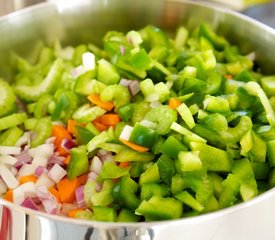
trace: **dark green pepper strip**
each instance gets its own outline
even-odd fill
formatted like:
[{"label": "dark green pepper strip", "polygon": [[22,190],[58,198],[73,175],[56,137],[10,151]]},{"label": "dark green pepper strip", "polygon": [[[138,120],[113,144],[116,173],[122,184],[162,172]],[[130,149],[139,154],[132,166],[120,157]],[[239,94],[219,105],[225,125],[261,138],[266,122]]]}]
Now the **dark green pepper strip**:
[{"label": "dark green pepper strip", "polygon": [[251,162],[251,164],[256,181],[257,180],[266,180],[268,179],[271,168],[270,169],[269,163],[259,162]]},{"label": "dark green pepper strip", "polygon": [[270,166],[273,167],[275,166],[275,139],[267,141],[267,155],[268,161]]},{"label": "dark green pepper strip", "polygon": [[113,196],[116,201],[121,207],[126,208],[132,210],[136,209],[139,205],[140,201],[138,198],[135,194],[137,192],[138,188],[138,184],[132,179],[127,175],[125,175],[116,183],[114,188],[113,191]]},{"label": "dark green pepper strip", "polygon": [[165,184],[169,185],[171,184],[171,180],[175,173],[175,169],[174,162],[170,157],[164,154],[162,154],[159,158],[156,163],[158,167],[160,178]]},{"label": "dark green pepper strip", "polygon": [[228,123],[226,119],[223,114],[218,113],[208,114],[205,118],[204,117],[201,121],[202,124],[206,126],[206,127],[210,129],[218,132],[221,131],[226,131],[228,128]]},{"label": "dark green pepper strip", "polygon": [[124,122],[128,122],[132,117],[134,110],[135,109],[134,104],[130,103],[123,105],[118,108],[118,113],[120,117]]},{"label": "dark green pepper strip", "polygon": [[153,196],[153,197],[148,200],[149,201],[143,200],[142,202],[136,210],[136,214],[142,215],[144,216],[146,221],[167,220],[180,218],[182,215],[183,210],[182,203],[179,201],[173,198],[165,198],[158,196]]},{"label": "dark green pepper strip", "polygon": [[140,123],[136,123],[133,128],[133,130],[130,136],[129,141],[139,145],[144,146],[150,148],[154,146],[158,138],[158,135],[156,131],[152,129],[142,125]]},{"label": "dark green pepper strip", "polygon": [[160,151],[165,154],[166,154],[170,157],[174,159],[177,159],[179,151],[187,151],[188,149],[187,147],[173,136],[169,136],[162,145]]},{"label": "dark green pepper strip", "polygon": [[35,101],[37,101],[41,95],[45,93],[49,93],[57,86],[62,75],[63,69],[63,64],[62,60],[58,59],[52,64],[52,65],[50,70],[47,75],[44,79],[40,84],[35,86],[21,85],[16,85],[15,87],[15,91],[21,99],[22,99],[28,102]]},{"label": "dark green pepper strip", "polygon": [[70,151],[71,156],[69,166],[68,164],[67,171],[67,176],[69,179],[73,179],[76,177],[81,175],[85,173],[89,170],[89,161],[87,155],[85,146],[78,146],[80,147],[72,148]]},{"label": "dark green pepper strip", "polygon": [[78,146],[79,145],[87,144],[91,141],[90,140],[96,136],[95,134],[85,127],[79,126],[75,126],[76,132],[75,136],[77,141]]}]

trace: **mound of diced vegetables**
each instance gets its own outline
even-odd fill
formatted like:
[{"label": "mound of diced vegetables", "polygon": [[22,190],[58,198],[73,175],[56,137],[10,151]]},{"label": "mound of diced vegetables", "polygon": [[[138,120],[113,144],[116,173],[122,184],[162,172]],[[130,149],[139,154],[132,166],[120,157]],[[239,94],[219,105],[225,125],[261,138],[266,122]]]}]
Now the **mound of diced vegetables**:
[{"label": "mound of diced vegetables", "polygon": [[4,199],[34,210],[88,220],[128,222],[174,219],[215,211],[253,198],[275,185],[275,112],[275,76],[264,76],[254,63],[255,53],[241,54],[237,46],[232,45],[223,37],[214,32],[207,24],[203,23],[191,31],[181,26],[172,37],[158,27],[149,25],[139,30],[134,30],[124,33],[113,31],[107,32],[103,39],[102,49],[92,44],[63,47],[57,41],[53,47],[42,46],[36,61],[32,63],[16,54],[12,55],[15,71],[12,83],[0,80],[0,194]]}]

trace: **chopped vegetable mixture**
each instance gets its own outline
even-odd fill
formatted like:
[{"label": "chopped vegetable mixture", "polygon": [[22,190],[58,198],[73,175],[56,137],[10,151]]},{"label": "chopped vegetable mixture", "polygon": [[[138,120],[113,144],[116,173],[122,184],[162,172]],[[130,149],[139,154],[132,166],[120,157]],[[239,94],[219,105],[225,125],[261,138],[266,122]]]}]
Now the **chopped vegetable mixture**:
[{"label": "chopped vegetable mixture", "polygon": [[204,23],[190,31],[181,25],[172,36],[156,26],[149,25],[139,30],[133,30],[126,33],[110,31],[104,36],[101,48],[92,44],[82,44],[75,47],[62,47],[58,41],[51,47],[43,46],[34,64],[16,54],[13,55],[15,72],[12,84],[0,79],[0,195],[5,199],[21,206],[48,213],[89,220],[121,222],[153,221],[184,218],[222,209],[253,198],[275,185],[275,76],[265,76],[255,64],[255,53],[241,54],[239,48],[212,30],[209,25]]}]

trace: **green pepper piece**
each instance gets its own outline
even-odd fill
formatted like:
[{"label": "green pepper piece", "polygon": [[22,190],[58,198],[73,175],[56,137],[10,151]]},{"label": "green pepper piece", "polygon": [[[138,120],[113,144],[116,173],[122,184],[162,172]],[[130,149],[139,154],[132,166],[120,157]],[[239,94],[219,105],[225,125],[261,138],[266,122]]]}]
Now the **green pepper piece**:
[{"label": "green pepper piece", "polygon": [[145,115],[144,119],[154,122],[156,122],[158,125],[156,129],[157,133],[161,135],[167,134],[170,130],[171,124],[176,121],[177,117],[177,115],[176,111],[171,109],[167,106],[165,105],[161,105],[161,106],[154,108],[153,108]]},{"label": "green pepper piece", "polygon": [[132,121],[134,125],[137,122],[139,122],[143,120],[145,116],[150,110],[151,108],[150,109],[150,104],[147,102],[143,102],[145,101],[138,103],[134,105],[133,115],[132,116]]},{"label": "green pepper piece", "polygon": [[79,219],[88,220],[92,221],[94,218],[94,214],[92,212],[85,210],[81,210],[83,211],[80,211],[75,214],[75,218]]},{"label": "green pepper piece", "polygon": [[226,118],[222,114],[218,113],[208,114],[205,118],[202,119],[201,123],[205,125],[206,127],[210,129],[218,132],[221,131],[226,131],[228,128],[228,123]]},{"label": "green pepper piece", "polygon": [[169,136],[161,146],[160,151],[165,154],[174,159],[177,159],[179,151],[187,151],[188,149],[187,147],[173,136]]},{"label": "green pepper piece", "polygon": [[211,71],[208,75],[207,79],[206,80],[206,84],[207,82],[205,93],[208,94],[215,94],[220,91],[221,86],[223,82],[223,78],[221,74],[216,71]]},{"label": "green pepper piece", "polygon": [[136,123],[133,128],[133,130],[130,136],[129,141],[142,146],[150,148],[154,146],[157,140],[158,136],[157,132],[154,130],[143,125],[139,123]]},{"label": "green pepper piece", "polygon": [[111,101],[113,101],[115,106],[117,109],[121,106],[126,104],[130,102],[130,95],[129,90],[125,87],[121,85],[109,85],[105,88],[104,88],[100,95],[101,100],[106,102]]},{"label": "green pepper piece", "polygon": [[138,222],[140,220],[140,216],[137,215],[132,211],[128,209],[121,209],[117,217],[117,222]]},{"label": "green pepper piece", "polygon": [[122,146],[118,152],[114,157],[114,160],[118,162],[138,161],[144,162],[151,161],[154,157],[154,155],[148,152],[138,152],[128,147],[124,146]]},{"label": "green pepper piece", "polygon": [[234,79],[238,81],[247,82],[251,81],[255,81],[255,80],[251,74],[248,70],[244,70],[242,71],[236,75]]},{"label": "green pepper piece", "polygon": [[220,149],[203,143],[197,142],[192,142],[191,147],[192,151],[199,151],[199,158],[200,158],[203,165],[205,167],[210,171],[221,172],[227,172],[231,171],[232,163],[232,159],[230,155],[225,151]]},{"label": "green pepper piece", "polygon": [[97,78],[97,80],[107,85],[117,84],[119,82],[120,78],[120,76],[117,71],[114,65],[113,65],[109,62],[103,58],[98,61]]},{"label": "green pepper piece", "polygon": [[162,154],[159,158],[156,163],[158,167],[160,178],[165,184],[170,185],[171,183],[172,176],[175,174],[175,169],[174,162],[170,157],[165,154]]},{"label": "green pepper piece", "polygon": [[71,156],[69,166],[68,164],[67,171],[67,175],[69,179],[74,179],[74,178],[83,174],[87,172],[89,168],[89,161],[87,155],[85,146],[78,146],[80,147],[72,148],[70,151]]},{"label": "green pepper piece", "polygon": [[139,184],[141,185],[145,183],[155,183],[160,181],[160,176],[158,168],[158,166],[156,163],[154,164],[143,173],[140,176],[139,180]]},{"label": "green pepper piece", "polygon": [[114,163],[106,161],[104,163],[99,175],[99,178],[104,180],[105,179],[116,179],[121,177],[127,174],[129,169],[125,168],[121,168]]},{"label": "green pepper piece", "polygon": [[94,218],[96,221],[111,222],[115,222],[116,220],[117,215],[116,210],[115,208],[99,206],[94,206],[93,209],[94,214]]},{"label": "green pepper piece", "polygon": [[131,119],[135,108],[133,103],[130,103],[123,105],[118,108],[118,113],[120,117],[124,122],[128,122]]},{"label": "green pepper piece", "polygon": [[67,98],[66,94],[62,94],[59,99],[58,99],[54,110],[51,116],[53,121],[59,120],[63,111],[68,107],[70,103],[68,97]]},{"label": "green pepper piece", "polygon": [[202,162],[199,156],[198,157],[198,152],[192,152],[180,151],[178,154],[178,158],[176,161],[176,167],[177,171],[183,173],[185,172],[202,170],[203,166]]},{"label": "green pepper piece", "polygon": [[177,173],[177,174],[174,175],[171,180],[171,192],[174,194],[178,193],[184,189],[189,187],[186,181],[183,177],[182,174]]},{"label": "green pepper piece", "polygon": [[270,167],[274,167],[275,165],[275,139],[267,141],[267,156]]},{"label": "green pepper piece", "polygon": [[237,176],[238,177],[241,184],[240,187],[240,194],[244,202],[245,201],[246,201],[253,198],[258,195],[257,183],[255,179],[254,173],[250,162],[248,159],[242,159],[240,160],[234,161],[234,166],[233,164],[232,171],[233,175]]},{"label": "green pepper piece", "polygon": [[275,86],[274,88],[275,77],[273,74],[272,76],[268,76],[264,77],[261,78],[261,84],[264,91],[267,95],[269,97],[271,97],[275,95]]},{"label": "green pepper piece", "polygon": [[268,185],[271,187],[274,187],[275,185],[275,169],[273,168],[270,173],[268,181]]},{"label": "green pepper piece", "polygon": [[86,51],[87,53],[87,46],[83,44],[79,45],[74,48],[73,58],[72,56],[72,62],[74,66],[78,66],[82,64],[82,56]]},{"label": "green pepper piece", "polygon": [[256,181],[257,180],[267,180],[270,172],[271,170],[271,169],[268,163],[262,162],[251,162],[251,164]]},{"label": "green pepper piece", "polygon": [[145,183],[141,185],[141,189],[140,198],[142,200],[148,200],[153,196],[157,196],[166,197],[169,195],[170,189],[168,186],[162,185],[155,183]]},{"label": "green pepper piece", "polygon": [[88,129],[86,128],[88,127],[76,126],[75,125],[76,133],[76,137],[78,145],[88,144],[92,138],[94,138],[96,135]]},{"label": "green pepper piece", "polygon": [[229,174],[226,179],[222,182],[223,187],[219,197],[219,204],[220,208],[225,208],[233,205],[237,200],[237,194],[239,193],[241,184],[238,177],[233,174]]},{"label": "green pepper piece", "polygon": [[211,112],[220,113],[225,113],[230,112],[230,106],[228,100],[222,97],[218,96],[206,95],[204,101],[203,100],[204,109]]},{"label": "green pepper piece", "polygon": [[43,117],[45,118],[38,119],[33,129],[33,131],[35,134],[35,138],[31,140],[31,147],[35,147],[40,145],[44,143],[51,135],[52,129],[52,123],[49,117]]},{"label": "green pepper piece", "polygon": [[165,198],[158,196],[153,196],[153,197],[148,200],[149,201],[143,200],[136,210],[136,214],[142,215],[144,216],[146,221],[167,220],[180,218],[182,215],[183,210],[182,203],[179,201],[173,198]]},{"label": "green pepper piece", "polygon": [[140,201],[136,195],[134,194],[136,193],[138,189],[138,185],[134,180],[129,177],[129,175],[125,175],[116,183],[114,188],[113,191],[113,196],[115,200],[121,207],[126,208],[132,210],[136,209],[139,205]]},{"label": "green pepper piece", "polygon": [[204,206],[193,197],[189,192],[185,191],[184,191],[180,193],[175,196],[175,198],[182,202],[186,205],[190,207],[194,210],[200,212],[204,210]]}]

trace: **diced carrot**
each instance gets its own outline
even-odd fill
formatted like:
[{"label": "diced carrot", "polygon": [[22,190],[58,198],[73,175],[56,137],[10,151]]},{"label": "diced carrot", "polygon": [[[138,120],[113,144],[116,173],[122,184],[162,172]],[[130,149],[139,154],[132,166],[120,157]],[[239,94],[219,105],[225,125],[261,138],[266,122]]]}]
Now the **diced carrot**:
[{"label": "diced carrot", "polygon": [[106,130],[107,128],[108,130],[108,126],[105,125],[99,122],[95,121],[91,122],[93,123],[97,130],[101,132]]},{"label": "diced carrot", "polygon": [[57,183],[57,187],[60,197],[60,201],[63,203],[72,203],[74,202],[76,198],[75,193],[75,189],[85,183],[87,179],[87,174],[83,174],[85,175],[82,175],[73,179],[74,180],[70,180],[66,177],[65,177],[60,181]]},{"label": "diced carrot", "polygon": [[145,147],[139,145],[123,139],[119,138],[120,141],[131,148],[139,152],[146,152],[150,149],[149,148]]},{"label": "diced carrot", "polygon": [[20,185],[28,182],[34,182],[35,183],[36,182],[38,178],[34,175],[28,175],[20,177],[19,182]]},{"label": "diced carrot", "polygon": [[14,190],[10,189],[3,195],[3,199],[7,200],[8,201],[13,202],[13,191]]},{"label": "diced carrot", "polygon": [[60,195],[58,191],[57,191],[55,187],[51,187],[48,189],[51,194],[56,198],[57,202],[61,203],[60,202]]},{"label": "diced carrot", "polygon": [[67,155],[64,161],[65,164],[68,165],[70,161],[71,156],[69,155]]},{"label": "diced carrot", "polygon": [[100,116],[93,121],[98,122],[104,125],[109,126],[114,126],[120,122],[120,118],[118,114],[112,113],[106,113],[108,114],[103,114],[105,115]]},{"label": "diced carrot", "polygon": [[169,101],[169,106],[171,109],[175,109],[182,104],[181,103],[181,102],[175,98],[170,98]]},{"label": "diced carrot", "polygon": [[72,138],[71,134],[70,134],[64,126],[60,125],[53,125],[52,130],[52,136],[54,136],[56,138],[54,142],[55,145],[58,146],[60,145],[63,139],[67,139],[71,140]]},{"label": "diced carrot", "polygon": [[126,168],[130,166],[130,162],[120,162],[118,166],[121,168]]},{"label": "diced carrot", "polygon": [[111,102],[105,102],[101,100],[99,95],[94,93],[92,94],[91,94],[87,97],[89,101],[90,101],[94,104],[102,108],[108,110],[106,111],[110,111],[114,108],[114,104]]},{"label": "diced carrot", "polygon": [[224,75],[224,77],[228,79],[233,79],[233,75],[229,74]]},{"label": "diced carrot", "polygon": [[77,209],[70,210],[68,213],[68,216],[72,218],[75,218],[76,214],[79,212],[83,211],[85,209],[81,208],[77,208]]},{"label": "diced carrot", "polygon": [[76,120],[70,119],[67,121],[67,130],[70,134],[75,136],[76,134],[76,126],[79,125],[81,125],[75,121]]},{"label": "diced carrot", "polygon": [[58,145],[57,150],[60,156],[67,157],[70,153],[70,152],[60,145]]}]

